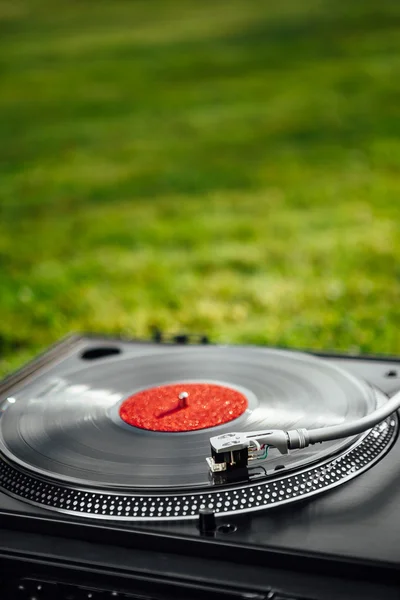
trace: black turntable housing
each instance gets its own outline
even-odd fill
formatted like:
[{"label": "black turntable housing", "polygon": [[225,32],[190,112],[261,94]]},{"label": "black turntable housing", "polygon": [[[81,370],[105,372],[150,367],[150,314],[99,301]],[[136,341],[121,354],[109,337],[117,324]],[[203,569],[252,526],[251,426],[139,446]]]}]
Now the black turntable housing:
[{"label": "black turntable housing", "polygon": [[[329,600],[350,598],[383,599],[400,598],[400,442],[396,439],[390,450],[374,465],[353,479],[320,495],[266,510],[214,516],[211,511],[200,511],[198,518],[185,520],[137,521],[91,518],[54,511],[25,501],[4,491],[0,492],[0,564],[1,598],[26,598],[39,600],[45,598],[111,598],[116,597],[150,599],[184,598],[267,599],[302,599]],[[136,357],[157,347],[155,343],[111,339],[87,335],[69,337],[0,384],[0,399],[46,373],[60,375],[80,365],[99,363],[120,355]],[[388,357],[321,355],[328,362],[338,366],[390,396],[400,389],[400,359]],[[189,341],[184,336],[175,343],[163,343],[165,353]]]}]

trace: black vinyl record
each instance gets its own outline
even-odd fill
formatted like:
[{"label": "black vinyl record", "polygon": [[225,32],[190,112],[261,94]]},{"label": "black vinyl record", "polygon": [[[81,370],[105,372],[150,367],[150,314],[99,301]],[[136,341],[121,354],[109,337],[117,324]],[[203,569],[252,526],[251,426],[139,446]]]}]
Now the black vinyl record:
[{"label": "black vinyl record", "polygon": [[[278,429],[313,428],[340,424],[361,418],[375,409],[377,401],[375,391],[368,385],[329,363],[305,354],[255,348],[203,347],[145,348],[140,356],[126,358],[122,355],[105,359],[60,377],[44,376],[3,402],[0,423],[0,449],[8,459],[37,476],[92,488],[141,490],[194,489],[208,488],[214,485],[205,458],[210,455],[210,437],[231,431],[253,431],[267,428]],[[128,425],[119,417],[119,407],[125,399],[139,391],[158,386],[185,382],[218,384],[237,390],[247,398],[248,407],[241,416],[223,425],[186,432],[167,432],[151,431]],[[287,469],[298,469],[336,453],[350,444],[352,440],[346,439],[320,444],[284,457],[272,449],[262,471],[268,473],[284,461]]]}]

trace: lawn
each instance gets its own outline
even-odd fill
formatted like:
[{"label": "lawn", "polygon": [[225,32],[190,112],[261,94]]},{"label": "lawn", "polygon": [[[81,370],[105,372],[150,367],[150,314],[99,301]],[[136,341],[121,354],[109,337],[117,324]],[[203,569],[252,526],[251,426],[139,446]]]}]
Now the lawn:
[{"label": "lawn", "polygon": [[355,352],[400,353],[400,1],[293,0],[201,0],[84,0],[55,3],[48,0],[0,0],[0,374],[5,374],[70,331],[91,331],[147,338],[153,328],[207,334],[215,342],[263,344]]}]

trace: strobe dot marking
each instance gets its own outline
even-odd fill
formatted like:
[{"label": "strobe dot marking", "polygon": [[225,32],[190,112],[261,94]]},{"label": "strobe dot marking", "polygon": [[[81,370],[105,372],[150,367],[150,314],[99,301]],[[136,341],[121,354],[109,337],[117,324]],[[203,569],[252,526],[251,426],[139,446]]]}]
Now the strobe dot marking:
[{"label": "strobe dot marking", "polygon": [[[389,449],[397,433],[397,418],[391,417],[386,421],[386,427],[379,425],[371,430],[358,444],[352,447],[343,454],[324,464],[310,468],[302,472],[286,476],[280,480],[268,480],[256,485],[230,490],[213,489],[199,494],[169,496],[158,491],[156,496],[128,494],[121,496],[117,494],[78,490],[53,483],[44,483],[27,474],[22,473],[0,456],[0,488],[30,503],[51,509],[83,516],[118,519],[142,519],[151,520],[173,518],[196,518],[199,506],[206,505],[223,514],[245,510],[262,509],[288,502],[325,490],[341,482],[353,477],[378,460],[384,451]],[[379,428],[380,435],[378,441],[373,434]]]}]

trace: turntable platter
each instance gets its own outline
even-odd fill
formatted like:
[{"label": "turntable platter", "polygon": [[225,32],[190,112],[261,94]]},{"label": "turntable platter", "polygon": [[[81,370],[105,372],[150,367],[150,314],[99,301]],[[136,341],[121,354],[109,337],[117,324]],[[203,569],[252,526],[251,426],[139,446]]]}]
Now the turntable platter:
[{"label": "turntable platter", "polygon": [[[4,403],[0,426],[1,450],[8,458],[31,472],[73,484],[96,487],[164,490],[174,488],[197,489],[213,486],[205,459],[209,454],[209,437],[230,431],[251,431],[266,428],[293,429],[301,427],[312,428],[339,424],[362,417],[376,408],[376,394],[372,388],[331,364],[304,354],[255,348],[225,347],[164,348],[133,358],[112,358],[69,373],[62,378],[43,378],[37,383],[22,390],[10,401]],[[161,403],[163,389],[176,386],[183,390],[196,385],[230,390],[245,401],[237,416],[214,426],[185,431],[156,431],[128,424],[121,416],[121,406],[129,398],[135,399],[148,390],[149,397],[159,388]],[[337,440],[292,453],[285,461],[286,469],[301,467],[330,455],[349,445],[352,440]],[[282,463],[282,457],[272,452],[267,465],[269,470]],[[191,410],[191,398],[189,392],[188,405],[182,409]]]}]

